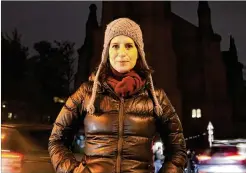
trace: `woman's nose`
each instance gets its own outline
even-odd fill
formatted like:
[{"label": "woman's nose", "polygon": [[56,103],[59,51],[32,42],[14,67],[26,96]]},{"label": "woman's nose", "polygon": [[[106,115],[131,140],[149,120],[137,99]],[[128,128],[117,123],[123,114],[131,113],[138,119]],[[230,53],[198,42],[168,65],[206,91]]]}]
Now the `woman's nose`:
[{"label": "woman's nose", "polygon": [[125,56],[126,54],[126,49],[124,47],[120,47],[118,54],[120,56]]}]

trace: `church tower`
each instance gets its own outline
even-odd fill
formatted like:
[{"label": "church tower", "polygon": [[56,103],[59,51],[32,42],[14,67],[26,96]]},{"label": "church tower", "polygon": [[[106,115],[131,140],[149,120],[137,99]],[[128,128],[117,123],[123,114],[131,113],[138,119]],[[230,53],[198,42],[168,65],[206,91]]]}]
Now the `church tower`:
[{"label": "church tower", "polygon": [[203,34],[201,35],[208,37],[212,36],[213,32],[214,33],[212,28],[211,19],[211,11],[209,5],[207,1],[199,1],[198,4],[198,11],[197,9],[198,18],[199,32]]},{"label": "church tower", "polygon": [[200,57],[203,64],[205,85],[205,96],[204,100],[205,106],[204,112],[205,118],[206,123],[210,121],[214,124],[215,128],[221,126],[221,121],[223,118],[223,124],[227,127],[226,129],[222,128],[217,128],[216,132],[217,136],[223,137],[223,134],[230,134],[231,125],[231,117],[232,113],[231,104],[227,92],[227,88],[226,69],[222,57],[220,47],[221,37],[217,34],[214,33],[211,22],[211,12],[207,1],[199,1],[197,13],[198,13],[199,26],[198,31],[199,38],[200,44]]},{"label": "church tower", "polygon": [[93,4],[89,6],[90,10],[90,11],[88,19],[86,23],[86,35],[85,40],[83,46],[79,49],[78,50],[79,57],[78,60],[78,70],[76,74],[75,83],[75,88],[78,88],[82,82],[87,81],[90,73],[90,66],[87,65],[90,64],[91,56],[92,58],[94,50],[93,45],[93,37],[94,33],[98,28],[97,16],[96,11],[97,13],[97,8],[95,4]]}]

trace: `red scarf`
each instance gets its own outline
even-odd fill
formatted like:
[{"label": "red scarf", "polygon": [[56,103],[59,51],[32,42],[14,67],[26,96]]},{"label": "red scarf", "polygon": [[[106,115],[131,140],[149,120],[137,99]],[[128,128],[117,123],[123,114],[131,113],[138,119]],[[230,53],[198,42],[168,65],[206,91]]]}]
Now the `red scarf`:
[{"label": "red scarf", "polygon": [[145,80],[142,80],[140,76],[134,71],[133,70],[127,73],[125,73],[123,74],[118,72],[111,67],[111,70],[112,74],[109,74],[111,75],[107,77],[107,83],[113,88],[117,95],[118,95],[121,97],[125,97],[133,95],[136,91],[137,91],[145,84]]}]

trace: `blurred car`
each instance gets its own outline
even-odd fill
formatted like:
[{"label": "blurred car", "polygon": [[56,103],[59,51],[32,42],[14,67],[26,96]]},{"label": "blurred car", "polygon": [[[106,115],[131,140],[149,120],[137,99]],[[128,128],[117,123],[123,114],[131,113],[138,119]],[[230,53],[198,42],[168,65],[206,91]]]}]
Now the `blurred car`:
[{"label": "blurred car", "polygon": [[[30,124],[2,124],[1,129],[1,155],[2,161],[1,172],[4,173],[55,173],[55,172],[51,163],[50,157],[48,151],[48,140],[52,129],[52,125]],[[68,146],[74,153],[76,159],[80,161],[83,155],[83,135],[79,131],[75,138],[68,143],[70,145]],[[69,139],[73,139],[72,135]]]},{"label": "blurred car", "polygon": [[48,152],[48,139],[51,132],[52,126],[50,125],[41,125],[37,124],[33,125],[21,124],[2,124],[1,129],[1,147],[2,169],[1,167],[3,173],[55,173],[52,165],[50,159]]},{"label": "blurred car", "polygon": [[203,154],[198,156],[198,172],[201,173],[246,173],[246,155],[241,152],[237,146],[238,145],[229,145],[231,144],[226,145],[220,144],[215,144],[217,145],[212,145],[212,147],[206,150]]}]

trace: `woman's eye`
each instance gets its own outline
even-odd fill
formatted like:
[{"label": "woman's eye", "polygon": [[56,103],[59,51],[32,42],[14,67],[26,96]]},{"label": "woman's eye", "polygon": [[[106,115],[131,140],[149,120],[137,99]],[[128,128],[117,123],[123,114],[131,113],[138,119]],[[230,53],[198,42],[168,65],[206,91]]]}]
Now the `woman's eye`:
[{"label": "woman's eye", "polygon": [[128,49],[134,47],[130,44],[126,44],[126,48]]},{"label": "woman's eye", "polygon": [[117,45],[113,45],[112,48],[117,49],[120,47]]}]

